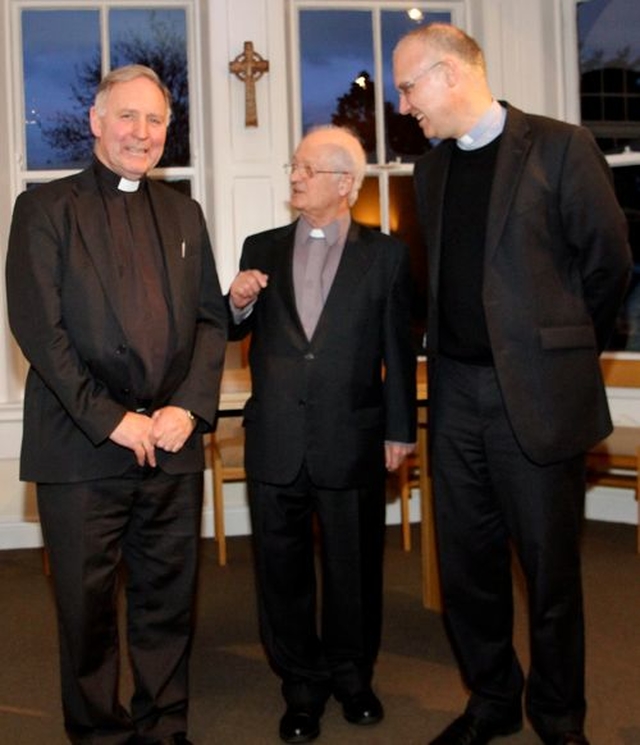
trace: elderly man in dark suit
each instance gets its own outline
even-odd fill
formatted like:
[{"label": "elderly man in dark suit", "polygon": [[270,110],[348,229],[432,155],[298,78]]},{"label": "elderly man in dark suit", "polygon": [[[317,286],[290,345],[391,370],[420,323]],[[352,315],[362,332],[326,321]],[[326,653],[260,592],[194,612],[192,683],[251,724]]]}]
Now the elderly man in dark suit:
[{"label": "elderly man in dark suit", "polygon": [[[365,156],[359,141],[345,129],[326,127],[311,131],[298,146],[291,167],[291,204],[301,213],[295,223],[246,238],[241,260],[241,270],[230,287],[230,304],[234,319],[230,335],[237,338],[251,332],[252,396],[245,408],[246,464],[257,570],[261,631],[270,660],[281,679],[287,710],[280,723],[280,737],[287,742],[308,742],[319,735],[319,718],[331,693],[342,703],[345,719],[357,725],[378,723],[384,712],[371,687],[381,628],[382,562],[385,513],[385,467],[392,471],[413,448],[415,433],[415,357],[410,342],[408,249],[397,240],[352,222],[349,214],[365,173]],[[322,630],[316,630],[316,581],[314,569],[314,524],[318,525],[322,559]]]},{"label": "elderly man in dark suit", "polygon": [[[46,548],[50,558],[59,620],[63,704],[66,730],[72,743],[187,743],[188,668],[201,515],[203,456],[202,433],[214,424],[226,337],[226,312],[200,205],[165,185],[145,178],[162,156],[170,114],[170,93],[150,68],[134,65],[112,71],[101,83],[89,117],[95,141],[95,161],[86,171],[21,194],[15,205],[6,264],[10,327],[30,364],[25,393],[21,478],[37,482],[38,503]],[[126,567],[127,640],[135,687],[129,712],[118,701],[119,646],[115,600],[117,570],[122,558]]]},{"label": "elderly man in dark suit", "polygon": [[512,644],[512,593],[510,542],[516,548],[528,585],[531,661],[526,690],[526,710],[535,730],[546,744],[585,743],[584,642],[579,540],[585,490],[585,451],[612,430],[598,357],[611,331],[629,278],[630,260],[625,221],[615,197],[608,168],[591,135],[582,128],[526,113],[494,100],[487,84],[484,56],[475,41],[455,27],[437,24],[418,28],[400,41],[394,53],[394,73],[402,113],[415,117],[426,137],[444,140],[416,163],[415,174],[418,208],[428,253],[429,283],[428,353],[430,380],[430,441],[432,446],[435,507],[446,620],[470,695],[466,711],[432,742],[436,745],[481,745],[521,728],[524,676]]}]

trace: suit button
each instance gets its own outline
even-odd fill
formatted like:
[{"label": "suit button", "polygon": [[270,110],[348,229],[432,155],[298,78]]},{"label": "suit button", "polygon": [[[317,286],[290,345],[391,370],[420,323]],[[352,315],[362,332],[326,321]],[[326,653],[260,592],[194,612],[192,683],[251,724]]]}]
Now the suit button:
[{"label": "suit button", "polygon": [[314,353],[310,352],[309,352],[304,355],[304,359],[308,361],[314,360],[315,358],[315,357]]},{"label": "suit button", "polygon": [[120,344],[116,349],[116,354],[120,355],[125,353],[127,350],[127,346],[123,344]]}]

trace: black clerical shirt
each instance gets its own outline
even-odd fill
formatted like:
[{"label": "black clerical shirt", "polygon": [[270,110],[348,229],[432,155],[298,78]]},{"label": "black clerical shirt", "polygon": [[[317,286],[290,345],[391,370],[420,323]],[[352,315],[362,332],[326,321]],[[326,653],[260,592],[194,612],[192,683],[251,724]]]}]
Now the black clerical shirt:
[{"label": "black clerical shirt", "polygon": [[172,341],[172,320],[169,300],[167,275],[158,233],[148,192],[146,179],[141,179],[137,191],[122,191],[119,187],[122,179],[96,159],[94,163],[109,223],[112,254],[122,285],[120,289],[125,312],[122,320],[130,349],[141,364],[132,368],[133,384],[138,398],[142,401],[152,399],[165,374],[168,355]]}]

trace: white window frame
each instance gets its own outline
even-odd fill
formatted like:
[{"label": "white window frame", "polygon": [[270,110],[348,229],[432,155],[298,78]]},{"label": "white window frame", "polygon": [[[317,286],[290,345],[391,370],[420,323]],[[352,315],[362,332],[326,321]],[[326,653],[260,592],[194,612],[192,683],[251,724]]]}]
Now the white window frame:
[{"label": "white window frame", "polygon": [[12,202],[28,183],[45,182],[75,173],[82,169],[63,169],[27,170],[26,165],[24,90],[21,14],[25,10],[97,10],[100,15],[102,58],[103,69],[109,69],[108,11],[114,8],[125,9],[184,9],[186,18],[187,52],[189,83],[189,108],[191,165],[186,167],[156,168],[149,175],[166,180],[189,180],[191,184],[191,195],[201,203],[205,202],[203,150],[203,107],[194,105],[196,101],[203,101],[200,38],[196,30],[200,28],[200,13],[198,0],[136,0],[135,6],[128,0],[9,0],[10,21],[11,25],[9,59],[10,97],[12,104],[12,125],[9,132],[10,152],[14,154],[11,164],[11,174]]},{"label": "white window frame", "polygon": [[453,0],[438,2],[398,2],[394,0],[290,0],[289,9],[289,45],[291,80],[291,129],[296,144],[302,138],[302,111],[301,100],[299,11],[304,10],[338,10],[342,11],[367,10],[372,12],[375,92],[375,102],[377,162],[367,165],[366,176],[377,178],[379,187],[380,223],[382,232],[390,234],[390,200],[389,179],[393,176],[411,176],[413,172],[413,164],[394,161],[382,162],[382,155],[385,141],[384,134],[385,121],[384,114],[383,67],[381,48],[381,12],[385,10],[397,11],[418,8],[426,12],[450,12],[452,24],[465,28],[469,27],[468,8],[465,0]]},{"label": "white window frame", "polygon": [[[563,34],[564,42],[563,49],[567,50],[568,59],[565,60],[564,69],[565,110],[569,121],[579,124],[581,123],[580,105],[580,73],[578,55],[577,9],[580,4],[590,2],[590,0],[562,0]],[[626,150],[622,153],[605,155],[607,161],[611,167],[633,165],[640,165],[640,152],[636,151]],[[639,353],[631,353],[637,356]]]}]

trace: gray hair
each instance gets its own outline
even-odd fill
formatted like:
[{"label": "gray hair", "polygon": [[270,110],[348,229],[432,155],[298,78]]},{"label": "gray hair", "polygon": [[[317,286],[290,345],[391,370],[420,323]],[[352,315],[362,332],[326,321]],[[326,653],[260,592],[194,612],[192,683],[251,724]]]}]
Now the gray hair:
[{"label": "gray hair", "polygon": [[166,102],[167,118],[167,125],[171,117],[171,94],[169,90],[154,70],[146,66],[138,64],[131,64],[111,70],[101,81],[96,92],[94,104],[97,114],[102,117],[106,112],[106,104],[108,95],[113,86],[119,83],[129,82],[138,78],[143,77],[149,80],[155,84],[161,92]]}]

